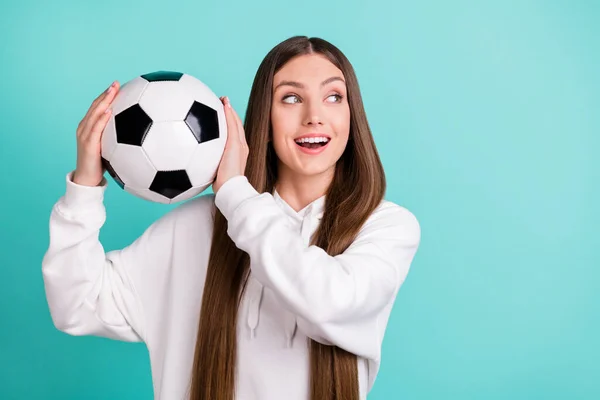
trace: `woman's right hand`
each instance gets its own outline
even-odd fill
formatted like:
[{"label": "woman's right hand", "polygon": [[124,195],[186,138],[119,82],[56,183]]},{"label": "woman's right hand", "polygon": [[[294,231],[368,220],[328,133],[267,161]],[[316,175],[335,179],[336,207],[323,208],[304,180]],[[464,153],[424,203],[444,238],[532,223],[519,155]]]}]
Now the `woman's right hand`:
[{"label": "woman's right hand", "polygon": [[101,160],[101,141],[102,133],[111,115],[110,105],[115,98],[120,86],[116,80],[111,86],[94,100],[83,119],[80,122],[76,131],[77,145],[77,160],[75,172],[72,177],[72,181],[77,184],[87,186],[97,186],[102,180],[105,170]]}]

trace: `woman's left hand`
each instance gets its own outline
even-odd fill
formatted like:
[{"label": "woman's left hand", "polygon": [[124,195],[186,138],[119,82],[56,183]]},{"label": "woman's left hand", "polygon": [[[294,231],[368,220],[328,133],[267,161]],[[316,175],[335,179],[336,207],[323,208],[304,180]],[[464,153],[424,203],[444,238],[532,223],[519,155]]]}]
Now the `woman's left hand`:
[{"label": "woman's left hand", "polygon": [[224,183],[235,176],[244,175],[249,152],[242,121],[232,107],[228,97],[221,97],[224,107],[227,126],[227,139],[224,151],[218,169],[216,178],[212,185],[213,191],[215,195]]}]

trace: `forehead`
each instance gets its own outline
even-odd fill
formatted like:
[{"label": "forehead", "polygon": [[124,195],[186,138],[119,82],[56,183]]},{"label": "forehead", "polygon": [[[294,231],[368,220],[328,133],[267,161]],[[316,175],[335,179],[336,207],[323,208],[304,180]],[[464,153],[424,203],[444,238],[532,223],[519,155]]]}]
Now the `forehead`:
[{"label": "forehead", "polygon": [[309,54],[295,57],[283,66],[274,76],[274,84],[276,85],[283,80],[288,81],[294,81],[307,84],[319,83],[328,78],[335,76],[343,77],[343,72],[339,69],[325,57],[319,54]]}]

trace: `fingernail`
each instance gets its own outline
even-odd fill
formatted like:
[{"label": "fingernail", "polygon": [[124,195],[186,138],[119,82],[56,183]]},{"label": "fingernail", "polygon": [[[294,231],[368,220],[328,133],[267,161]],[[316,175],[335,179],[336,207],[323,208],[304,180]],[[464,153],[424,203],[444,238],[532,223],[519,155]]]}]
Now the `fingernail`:
[{"label": "fingernail", "polygon": [[227,107],[230,108],[232,108],[230,101],[228,97],[225,97]]}]

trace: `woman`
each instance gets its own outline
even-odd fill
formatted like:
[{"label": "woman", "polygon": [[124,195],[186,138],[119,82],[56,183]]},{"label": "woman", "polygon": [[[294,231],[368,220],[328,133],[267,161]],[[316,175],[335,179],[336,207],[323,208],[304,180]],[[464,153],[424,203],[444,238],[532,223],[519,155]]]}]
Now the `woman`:
[{"label": "woman", "polygon": [[414,215],[400,206],[383,199],[385,188],[384,172],[367,122],[355,73],[347,58],[332,44],[317,38],[293,37],[277,45],[261,63],[252,88],[244,126],[225,97],[228,139],[213,187],[214,194],[199,196],[166,213],[128,247],[105,253],[97,237],[105,219],[103,196],[106,185],[100,160],[100,135],[108,119],[110,105],[119,89],[117,82],[95,100],[77,130],[78,153],[76,170],[66,176],[66,191],[53,208],[50,221],[50,245],[43,261],[43,276],[53,322],[58,329],[72,335],[95,335],[127,341],[144,341],[149,350],[155,398],[228,400],[363,399],[372,387],[380,365],[382,337],[398,290],[404,280],[420,242],[420,227]]}]

